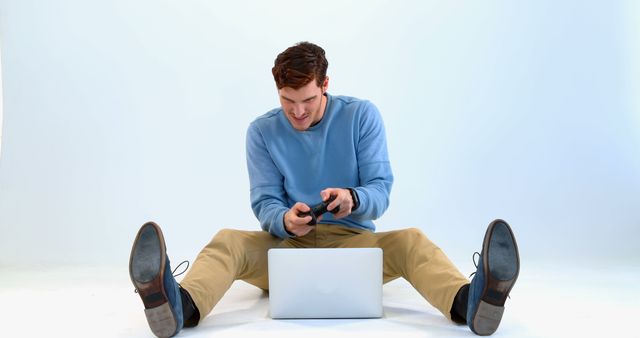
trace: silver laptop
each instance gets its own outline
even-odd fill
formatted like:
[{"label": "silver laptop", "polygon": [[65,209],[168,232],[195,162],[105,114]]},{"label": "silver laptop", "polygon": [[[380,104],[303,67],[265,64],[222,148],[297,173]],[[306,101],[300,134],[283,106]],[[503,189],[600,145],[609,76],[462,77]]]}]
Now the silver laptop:
[{"label": "silver laptop", "polygon": [[270,249],[268,255],[270,317],[279,319],[308,318],[382,318],[382,275],[383,253],[380,248],[345,248],[317,249],[288,248],[284,249]]}]

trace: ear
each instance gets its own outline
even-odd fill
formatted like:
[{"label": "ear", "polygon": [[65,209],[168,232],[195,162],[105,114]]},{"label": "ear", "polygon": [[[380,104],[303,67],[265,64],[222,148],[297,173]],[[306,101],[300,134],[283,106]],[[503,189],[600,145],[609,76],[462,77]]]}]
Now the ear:
[{"label": "ear", "polygon": [[324,93],[328,90],[329,82],[329,77],[327,76],[326,75],[322,86],[322,92]]}]

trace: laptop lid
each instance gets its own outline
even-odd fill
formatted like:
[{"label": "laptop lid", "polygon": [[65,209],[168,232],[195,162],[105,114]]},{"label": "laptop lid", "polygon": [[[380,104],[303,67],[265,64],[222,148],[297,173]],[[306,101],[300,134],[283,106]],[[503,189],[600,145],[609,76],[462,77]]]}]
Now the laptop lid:
[{"label": "laptop lid", "polygon": [[379,248],[284,248],[282,249],[270,249],[268,253],[269,293],[270,314],[272,318],[382,318],[382,275],[383,251]]}]

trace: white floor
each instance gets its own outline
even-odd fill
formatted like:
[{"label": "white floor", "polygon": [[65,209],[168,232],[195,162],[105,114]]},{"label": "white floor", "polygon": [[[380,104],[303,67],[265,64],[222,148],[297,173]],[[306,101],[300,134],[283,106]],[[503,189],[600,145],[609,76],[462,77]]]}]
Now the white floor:
[{"label": "white floor", "polygon": [[[130,284],[126,265],[120,268],[95,267],[89,268],[0,268],[0,337],[154,337],[147,326],[140,300]],[[523,270],[508,302],[501,326],[494,336],[499,337],[640,337],[635,321],[640,319],[640,266],[607,267],[594,269],[562,268],[551,268],[541,265]],[[452,324],[431,307],[403,279],[384,285],[384,318],[359,320],[271,320],[268,315],[268,298],[262,291],[242,282],[236,282],[215,309],[196,329],[184,329],[178,337],[239,337],[251,336],[284,338],[289,337],[386,337],[390,335],[406,337],[474,337],[467,327]]]}]

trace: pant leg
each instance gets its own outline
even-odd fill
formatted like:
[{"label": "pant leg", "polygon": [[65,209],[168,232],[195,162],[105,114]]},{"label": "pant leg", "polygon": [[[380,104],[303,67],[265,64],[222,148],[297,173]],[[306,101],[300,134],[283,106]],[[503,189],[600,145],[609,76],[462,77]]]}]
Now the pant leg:
[{"label": "pant leg", "polygon": [[250,257],[248,257],[252,262],[244,273],[237,278],[264,290],[268,290],[268,249],[273,248],[304,248],[313,247],[315,240],[315,230],[313,230],[303,237],[293,237],[282,240],[283,239],[277,239],[278,241],[277,245],[270,247],[265,250],[260,250]]},{"label": "pant leg", "polygon": [[[349,248],[376,248],[380,247],[378,234],[367,230],[335,225],[318,225],[319,237],[323,240],[319,242],[322,247]],[[402,276],[396,272],[397,269],[391,264],[391,260],[387,259],[388,253],[383,249],[383,283],[387,283]]]},{"label": "pant leg", "polygon": [[413,228],[387,232],[373,233],[366,230],[349,228],[332,225],[317,228],[319,232],[327,232],[325,244],[330,247],[379,247],[383,249],[383,279],[385,283],[400,277],[406,278],[422,296],[449,319],[451,319],[451,310],[456,294],[461,287],[469,282],[450,261],[443,251],[427,238],[420,230]]},{"label": "pant leg", "polygon": [[263,231],[246,231],[223,229],[217,233],[214,237],[202,250],[197,257],[188,273],[181,282],[181,286],[188,291],[200,313],[201,321],[211,311],[236,279],[241,279],[264,289],[268,289],[267,266],[267,251],[271,248],[280,245],[283,240]]},{"label": "pant leg", "polygon": [[442,251],[417,229],[409,229],[379,233],[333,225],[318,225],[317,229],[303,237],[282,240],[262,231],[221,230],[201,252],[181,284],[191,295],[203,318],[209,313],[236,279],[244,280],[263,289],[268,289],[267,250],[274,247],[379,247],[383,249],[384,263],[384,283],[402,276],[409,281],[425,299],[450,319],[450,310],[457,291],[468,281],[453,265]]},{"label": "pant leg", "polygon": [[376,233],[379,246],[383,249],[384,255],[386,273],[390,275],[398,275],[404,277],[427,301],[441,312],[446,317],[451,320],[451,310],[456,294],[462,286],[469,283],[468,279],[455,267],[442,250],[427,238],[419,229],[411,228],[396,231]]}]

